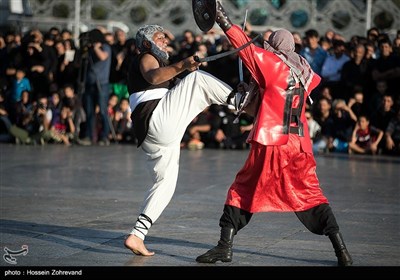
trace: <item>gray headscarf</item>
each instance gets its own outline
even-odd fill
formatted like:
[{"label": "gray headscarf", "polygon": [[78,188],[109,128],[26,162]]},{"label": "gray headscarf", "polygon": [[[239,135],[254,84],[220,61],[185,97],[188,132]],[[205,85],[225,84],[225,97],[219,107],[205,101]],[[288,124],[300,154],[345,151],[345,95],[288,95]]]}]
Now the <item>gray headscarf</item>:
[{"label": "gray headscarf", "polygon": [[272,32],[268,41],[264,41],[264,49],[272,52],[276,55],[293,71],[308,92],[308,88],[312,80],[314,73],[311,68],[308,62],[301,56],[295,52],[295,45],[293,36],[291,32],[285,29],[282,29]]},{"label": "gray headscarf", "polygon": [[144,48],[143,43],[145,41],[149,41],[151,44],[151,52],[157,56],[158,57],[164,60],[168,60],[169,56],[167,52],[162,51],[154,42],[153,39],[153,35],[157,32],[164,32],[164,31],[163,27],[153,24],[155,25],[145,25],[139,28],[136,34],[136,44],[140,51],[142,52],[148,50]]}]

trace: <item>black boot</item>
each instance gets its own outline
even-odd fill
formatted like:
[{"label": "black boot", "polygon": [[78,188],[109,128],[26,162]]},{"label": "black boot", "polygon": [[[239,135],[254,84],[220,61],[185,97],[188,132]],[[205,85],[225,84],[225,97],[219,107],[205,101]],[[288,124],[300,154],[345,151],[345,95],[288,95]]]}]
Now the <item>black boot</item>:
[{"label": "black boot", "polygon": [[234,233],[234,228],[221,228],[221,236],[219,242],[218,240],[218,245],[208,251],[204,254],[197,257],[196,261],[200,263],[214,263],[218,261],[227,262],[231,262],[233,253],[232,252],[233,241]]},{"label": "black boot", "polygon": [[232,23],[230,19],[226,13],[224,9],[219,1],[217,1],[217,7],[216,5],[217,10],[216,15],[216,21],[217,23],[224,32],[225,32],[231,28],[232,27]]},{"label": "black boot", "polygon": [[341,234],[342,233],[338,232],[337,233],[329,235],[329,239],[330,239],[334,248],[338,261],[338,266],[351,266],[353,262],[353,261],[346,247]]}]

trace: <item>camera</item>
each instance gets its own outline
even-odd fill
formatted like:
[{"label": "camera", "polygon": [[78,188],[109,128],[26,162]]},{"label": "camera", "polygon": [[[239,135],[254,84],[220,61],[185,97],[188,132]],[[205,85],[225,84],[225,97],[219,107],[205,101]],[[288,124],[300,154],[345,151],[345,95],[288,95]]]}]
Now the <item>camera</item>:
[{"label": "camera", "polygon": [[38,109],[44,109],[42,110],[46,109],[46,107],[43,103],[39,102],[38,105]]},{"label": "camera", "polygon": [[81,48],[86,49],[90,48],[93,44],[98,42],[102,43],[106,43],[105,38],[103,34],[100,30],[96,29],[94,29],[92,30],[87,32],[81,33],[80,37],[79,35],[80,44]]},{"label": "camera", "polygon": [[81,48],[83,49],[87,49],[92,46],[92,41],[90,37],[90,32],[84,32],[83,34],[82,32],[79,38],[79,43]]}]

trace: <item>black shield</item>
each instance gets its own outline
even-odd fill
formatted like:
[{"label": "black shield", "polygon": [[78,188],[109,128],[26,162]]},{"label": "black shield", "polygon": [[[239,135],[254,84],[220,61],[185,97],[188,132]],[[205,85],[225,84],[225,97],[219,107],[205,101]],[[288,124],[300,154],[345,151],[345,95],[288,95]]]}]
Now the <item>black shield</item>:
[{"label": "black shield", "polygon": [[196,23],[201,30],[205,32],[209,31],[214,25],[216,18],[216,1],[214,0],[192,0],[192,8],[195,20]]}]

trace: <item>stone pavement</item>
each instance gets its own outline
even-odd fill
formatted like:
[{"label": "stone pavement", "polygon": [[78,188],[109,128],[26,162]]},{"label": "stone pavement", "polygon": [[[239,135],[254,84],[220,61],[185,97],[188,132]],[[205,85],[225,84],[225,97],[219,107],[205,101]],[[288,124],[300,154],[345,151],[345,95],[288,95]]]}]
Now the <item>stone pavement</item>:
[{"label": "stone pavement", "polygon": [[[0,190],[1,194],[0,239],[2,258],[0,262],[2,270],[24,267],[123,267],[128,266],[141,267],[335,267],[336,259],[329,238],[309,233],[293,213],[261,213],[254,215],[249,225],[239,232],[234,241],[234,254],[232,263],[197,264],[195,258],[215,245],[219,237],[218,221],[221,214],[227,190],[246,158],[248,151],[206,150],[194,151],[182,150],[180,173],[176,191],[172,200],[164,212],[152,227],[146,240],[147,249],[157,252],[153,257],[135,256],[123,246],[124,237],[129,232],[137,217],[142,201],[150,183],[142,151],[131,145],[113,145],[106,147],[93,146],[89,147],[53,145],[39,146],[21,146],[2,144],[0,148]],[[399,267],[400,260],[400,159],[378,156],[333,155],[316,156],[318,175],[324,192],[330,201],[348,248],[354,260],[354,266],[365,267]],[[19,251],[24,249],[26,244],[29,250],[13,257],[16,264],[12,264],[5,250]]]}]

